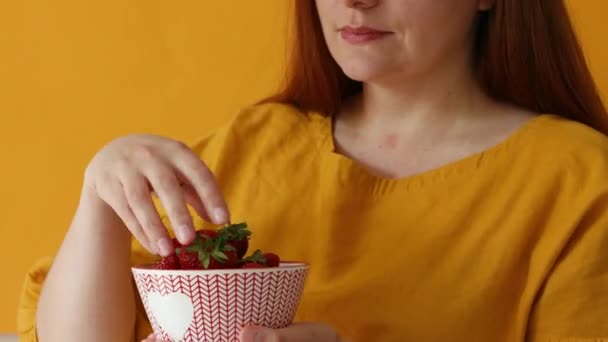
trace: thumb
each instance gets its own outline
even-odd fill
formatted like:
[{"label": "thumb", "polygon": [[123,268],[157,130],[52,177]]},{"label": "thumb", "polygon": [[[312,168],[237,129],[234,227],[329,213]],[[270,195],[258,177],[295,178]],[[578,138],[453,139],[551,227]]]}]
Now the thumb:
[{"label": "thumb", "polygon": [[241,330],[239,338],[241,342],[279,342],[279,338],[276,331],[272,329],[253,325],[247,325]]},{"label": "thumb", "polygon": [[341,342],[343,341],[332,327],[324,324],[314,323],[297,323],[284,328],[275,330],[269,328],[254,326],[246,326],[241,332],[241,342]]}]

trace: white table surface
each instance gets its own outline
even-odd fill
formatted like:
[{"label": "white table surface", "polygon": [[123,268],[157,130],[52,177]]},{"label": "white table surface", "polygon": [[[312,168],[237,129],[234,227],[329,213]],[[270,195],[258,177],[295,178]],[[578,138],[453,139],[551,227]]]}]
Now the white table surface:
[{"label": "white table surface", "polygon": [[16,336],[12,335],[0,334],[0,342],[18,342],[18,340]]}]

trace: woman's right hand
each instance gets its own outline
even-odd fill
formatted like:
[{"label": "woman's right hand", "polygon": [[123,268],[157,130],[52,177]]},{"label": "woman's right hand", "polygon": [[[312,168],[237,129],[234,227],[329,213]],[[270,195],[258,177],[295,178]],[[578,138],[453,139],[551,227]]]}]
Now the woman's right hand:
[{"label": "woman's right hand", "polygon": [[160,340],[162,339],[158,339],[153,335],[155,334],[150,334],[146,339],[141,341],[142,342],[169,342],[171,341]]},{"label": "woman's right hand", "polygon": [[88,165],[85,173],[84,190],[87,194],[97,196],[111,207],[138,241],[152,253],[166,256],[173,252],[173,245],[152,200],[152,194],[157,195],[166,212],[177,237],[181,244],[188,244],[194,239],[195,235],[192,219],[185,204],[190,204],[201,217],[216,224],[224,224],[229,222],[229,212],[225,201],[213,174],[194,152],[182,143],[163,137],[152,135],[129,135],[112,141],[99,151]]}]

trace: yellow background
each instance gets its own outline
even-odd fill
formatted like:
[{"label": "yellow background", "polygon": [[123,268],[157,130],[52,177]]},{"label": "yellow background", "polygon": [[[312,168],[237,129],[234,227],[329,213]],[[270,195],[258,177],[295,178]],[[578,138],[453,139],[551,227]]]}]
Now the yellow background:
[{"label": "yellow background", "polygon": [[[84,168],[94,153],[109,139],[132,132],[148,132],[166,135],[190,142],[214,129],[241,107],[269,93],[274,89],[284,63],[284,41],[287,0],[226,1],[196,0],[162,1],[154,0],[42,1],[5,1],[0,8],[0,148],[2,159],[0,174],[0,267],[0,332],[13,332],[16,326],[15,312],[22,279],[29,266],[38,258],[55,253],[68,226],[77,202]],[[591,65],[605,98],[608,98],[608,30],[605,25],[608,2],[593,0],[571,0],[573,13]]]}]

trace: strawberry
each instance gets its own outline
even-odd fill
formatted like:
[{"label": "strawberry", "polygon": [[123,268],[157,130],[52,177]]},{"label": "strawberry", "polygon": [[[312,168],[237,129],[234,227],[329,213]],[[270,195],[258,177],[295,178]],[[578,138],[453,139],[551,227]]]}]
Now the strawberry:
[{"label": "strawberry", "polygon": [[196,265],[197,269],[219,269],[228,268],[236,265],[238,258],[235,248],[227,244],[227,237],[216,233],[215,231],[206,230],[204,231],[199,231],[194,241],[188,246],[177,250],[180,260],[185,257],[190,266]]},{"label": "strawberry", "polygon": [[236,268],[238,260],[237,255],[235,250],[229,250],[221,253],[225,256],[211,256],[207,269],[223,269]]},{"label": "strawberry", "polygon": [[173,254],[166,257],[163,257],[160,261],[156,263],[155,268],[158,269],[168,270],[181,269],[180,261],[179,260],[177,256],[178,255]]},{"label": "strawberry", "polygon": [[247,257],[242,259],[242,262],[247,263],[255,263],[259,265],[266,266],[265,263],[265,259],[261,250],[258,249],[251,255]]},{"label": "strawberry", "polygon": [[246,223],[241,223],[239,224],[231,224],[221,228],[218,232],[219,235],[225,236],[227,243],[235,248],[239,259],[243,258],[246,254],[249,246],[249,239],[251,234]]},{"label": "strawberry", "polygon": [[228,268],[236,266],[240,258],[238,257],[237,250],[226,250],[228,251],[224,251],[224,253],[227,257],[228,260],[224,263],[225,267],[223,268]]},{"label": "strawberry", "polygon": [[245,222],[240,224],[230,224],[216,231],[208,229],[198,231],[194,240],[191,244],[185,246],[180,244],[178,240],[174,238],[172,242],[175,249],[175,254],[160,260],[155,266],[160,269],[209,269],[246,268],[257,268],[274,267],[279,266],[280,262],[279,256],[273,253],[264,253],[260,250],[256,250],[251,256],[244,258],[249,246],[249,241],[251,234]]},{"label": "strawberry", "polygon": [[254,263],[268,267],[275,267],[279,266],[280,262],[279,256],[273,253],[262,253],[262,251],[258,249],[250,256],[241,260],[246,263]]},{"label": "strawberry", "polygon": [[237,253],[237,257],[240,259],[244,257],[247,252],[249,245],[249,240],[247,239],[244,239],[240,240],[232,240],[228,241],[228,244],[232,246],[236,249]]},{"label": "strawberry", "polygon": [[182,269],[200,269],[204,268],[201,258],[204,250],[208,249],[208,245],[213,241],[217,234],[214,230],[202,230],[197,232],[196,236],[194,241],[188,245],[181,245],[177,239],[173,238],[173,244],[176,249],[176,254]]},{"label": "strawberry", "polygon": [[241,267],[244,269],[254,269],[263,268],[267,268],[267,266],[263,265],[253,262],[247,262]]},{"label": "strawberry", "polygon": [[279,256],[273,253],[265,253],[263,254],[265,261],[265,265],[269,267],[278,267],[280,264],[280,260]]},{"label": "strawberry", "polygon": [[201,260],[200,262],[199,257],[197,252],[192,252],[184,250],[182,250],[178,255],[179,262],[181,266],[182,270],[183,269],[189,270],[202,269]]}]

